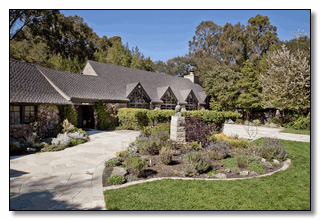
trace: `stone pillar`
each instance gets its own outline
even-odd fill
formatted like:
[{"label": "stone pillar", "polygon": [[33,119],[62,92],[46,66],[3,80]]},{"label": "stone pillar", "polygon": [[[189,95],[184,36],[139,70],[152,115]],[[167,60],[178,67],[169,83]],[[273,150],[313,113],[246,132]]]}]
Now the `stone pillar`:
[{"label": "stone pillar", "polygon": [[171,116],[171,121],[170,134],[170,138],[172,141],[179,142],[185,142],[186,140],[185,127],[181,125],[184,123],[185,123],[185,117],[183,117],[181,116],[181,112],[178,112],[175,116]]},{"label": "stone pillar", "polygon": [[154,104],[154,110],[161,110],[161,104]]}]

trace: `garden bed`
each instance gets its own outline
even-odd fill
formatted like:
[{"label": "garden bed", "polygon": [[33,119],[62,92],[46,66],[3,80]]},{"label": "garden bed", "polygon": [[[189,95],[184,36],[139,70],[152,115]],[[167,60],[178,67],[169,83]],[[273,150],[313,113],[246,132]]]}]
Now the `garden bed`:
[{"label": "garden bed", "polygon": [[[237,157],[241,157],[250,155],[253,148],[250,149],[246,148],[239,148],[235,149],[231,149],[230,152],[231,156],[227,158],[220,160],[210,160],[211,166],[206,172],[199,174],[195,174],[188,177],[195,178],[209,178],[218,179],[222,177],[214,174],[224,173],[226,178],[245,178],[257,176],[263,174],[267,174],[275,171],[280,169],[284,164],[284,162],[281,162],[277,165],[275,164],[271,167],[258,170],[256,169],[252,170],[247,167],[241,168],[234,166],[233,165]],[[135,181],[146,180],[146,179],[164,177],[186,177],[183,170],[188,166],[188,162],[186,158],[186,154],[182,153],[180,149],[174,151],[171,163],[167,165],[163,164],[161,160],[159,155],[145,155],[137,153],[136,157],[138,156],[144,159],[148,162],[148,167],[144,171],[142,175],[138,177],[136,176]],[[114,167],[105,167],[103,174],[102,183],[103,181],[103,187],[111,186],[112,184],[108,182],[108,178],[111,174]],[[243,171],[248,171],[248,175],[243,175],[239,174]],[[126,167],[122,164],[118,166],[124,168]],[[131,174],[128,172],[125,176],[126,177]],[[250,163],[245,166],[251,165]],[[256,162],[260,162],[260,160]]]}]

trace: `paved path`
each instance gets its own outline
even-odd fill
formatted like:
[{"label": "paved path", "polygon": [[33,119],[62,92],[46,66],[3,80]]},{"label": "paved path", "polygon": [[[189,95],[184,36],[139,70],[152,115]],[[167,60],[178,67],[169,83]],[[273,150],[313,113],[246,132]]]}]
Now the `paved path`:
[{"label": "paved path", "polygon": [[[251,139],[255,140],[256,139],[263,137],[269,137],[281,139],[286,140],[295,141],[306,142],[310,142],[310,135],[293,134],[289,133],[285,133],[279,132],[285,129],[275,128],[261,127],[259,126],[257,130],[257,135]],[[248,126],[232,124],[225,124],[223,133],[227,135],[238,134],[239,136],[240,137],[249,139],[250,138],[247,132],[248,128]],[[254,126],[250,126],[249,128],[249,132],[252,133],[255,131],[256,127]]]},{"label": "paved path", "polygon": [[134,141],[139,132],[135,131],[111,131],[105,132],[93,130],[88,132],[91,140],[89,142],[60,151],[56,152],[46,152],[35,154],[16,157],[10,157],[10,210],[85,210],[83,209],[98,210],[105,209],[105,204],[103,195],[102,178],[102,174],[104,167],[104,162],[114,156],[116,152],[126,149],[130,142]]}]

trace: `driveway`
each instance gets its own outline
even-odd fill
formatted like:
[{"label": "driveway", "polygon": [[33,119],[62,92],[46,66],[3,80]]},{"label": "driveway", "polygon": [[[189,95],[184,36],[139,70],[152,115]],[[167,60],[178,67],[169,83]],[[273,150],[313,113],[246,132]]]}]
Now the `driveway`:
[{"label": "driveway", "polygon": [[46,152],[24,156],[10,157],[10,210],[82,210],[86,209],[91,210],[104,210],[105,206],[102,183],[102,174],[104,167],[104,162],[113,157],[117,151],[125,150],[132,141],[139,135],[139,131],[127,131],[123,130],[113,131],[102,131],[92,130],[87,132],[91,139],[89,142],[60,151],[56,152]]},{"label": "driveway", "polygon": [[[263,127],[261,126],[257,127],[257,131],[255,136],[252,135],[250,139],[249,134],[253,134],[256,130],[256,126],[250,126],[248,129],[248,126],[243,125],[229,124],[225,124],[223,133],[227,135],[237,134],[239,137],[243,138],[256,140],[262,137],[269,137],[281,139],[286,140],[295,141],[306,142],[310,142],[310,135],[293,134],[289,133],[285,133],[279,132],[285,129],[281,128],[273,128]],[[249,133],[247,132],[249,129]]]}]

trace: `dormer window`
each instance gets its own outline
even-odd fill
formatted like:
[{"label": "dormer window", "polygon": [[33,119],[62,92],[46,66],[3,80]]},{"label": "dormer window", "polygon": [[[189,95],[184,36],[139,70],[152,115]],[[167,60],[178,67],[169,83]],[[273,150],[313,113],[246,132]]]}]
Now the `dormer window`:
[{"label": "dormer window", "polygon": [[186,100],[188,104],[186,106],[186,110],[197,110],[198,108],[198,102],[193,92],[194,91],[191,91],[188,96]]},{"label": "dormer window", "polygon": [[142,108],[149,109],[150,103],[150,99],[146,92],[145,91],[140,84],[138,84],[131,93],[128,98],[129,98],[128,108]]},{"label": "dormer window", "polygon": [[165,93],[161,99],[163,102],[162,106],[161,104],[161,109],[170,109],[174,110],[177,104],[177,99],[174,95],[171,89],[169,87],[168,89]]}]

